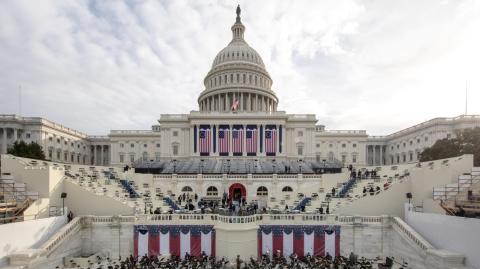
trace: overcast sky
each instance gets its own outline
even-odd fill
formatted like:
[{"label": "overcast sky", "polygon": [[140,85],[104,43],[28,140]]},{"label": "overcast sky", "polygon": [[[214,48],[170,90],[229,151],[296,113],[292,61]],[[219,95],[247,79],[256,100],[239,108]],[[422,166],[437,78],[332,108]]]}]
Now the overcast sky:
[{"label": "overcast sky", "polygon": [[203,81],[215,56],[231,39],[230,27],[234,23],[236,3],[240,3],[247,42],[260,53],[273,80],[273,88],[280,100],[279,109],[292,113],[316,114],[319,124],[325,124],[327,129],[365,129],[371,135],[388,134],[432,118],[458,116],[465,111],[465,82],[468,81],[468,114],[480,114],[480,0],[453,1],[427,0],[405,1],[355,1],[343,0],[321,1],[257,1],[197,1],[102,1],[46,0],[38,1],[5,0],[0,2],[0,114],[19,113],[19,84],[22,89],[22,115],[43,117],[92,135],[105,134],[112,129],[150,129],[161,114],[184,113],[198,109],[197,97],[204,88]]}]

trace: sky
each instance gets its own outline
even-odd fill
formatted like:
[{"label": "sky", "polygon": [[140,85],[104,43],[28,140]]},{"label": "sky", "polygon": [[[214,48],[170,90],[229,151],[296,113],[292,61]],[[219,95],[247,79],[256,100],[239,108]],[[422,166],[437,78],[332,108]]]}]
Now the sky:
[{"label": "sky", "polygon": [[91,135],[106,135],[110,130],[127,129],[150,129],[158,120],[161,114],[187,113],[198,108],[197,97],[204,88],[203,82],[216,54],[230,42],[237,3],[241,5],[246,42],[259,52],[273,81],[272,87],[280,100],[278,109],[291,114],[316,114],[318,121],[329,129],[364,129],[371,135],[385,135],[436,117],[454,117],[465,113],[466,87],[468,91],[468,114],[480,114],[480,0],[418,0],[414,1],[376,0],[355,1],[349,0],[328,0],[322,1],[284,0],[248,1],[205,0],[145,1],[4,0],[0,2],[0,114],[19,114],[45,118]]}]

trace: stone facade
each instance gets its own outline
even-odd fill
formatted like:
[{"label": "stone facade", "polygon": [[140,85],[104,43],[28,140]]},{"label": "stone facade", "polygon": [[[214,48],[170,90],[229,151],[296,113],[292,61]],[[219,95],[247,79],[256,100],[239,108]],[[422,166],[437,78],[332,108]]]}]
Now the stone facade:
[{"label": "stone facade", "polygon": [[[278,111],[279,100],[272,89],[273,81],[266,68],[261,57],[244,39],[245,28],[238,13],[232,29],[232,41],[217,54],[204,80],[205,89],[200,93],[198,100],[198,110],[185,114],[161,114],[157,124],[152,126],[151,130],[112,130],[107,136],[90,136],[41,118],[22,117],[14,115],[0,115],[0,153],[6,153],[8,147],[12,146],[15,141],[37,142],[42,146],[47,159],[58,162],[100,165],[130,165],[137,161],[159,161],[163,159],[205,158],[298,159],[321,162],[325,160],[337,160],[349,165],[359,166],[409,163],[418,162],[419,153],[440,139],[454,137],[458,130],[480,126],[480,115],[464,115],[453,118],[436,118],[386,136],[369,136],[365,130],[326,130],[324,125],[318,125],[314,114],[288,114],[283,111]],[[227,154],[220,154],[218,147],[220,128],[231,130],[238,128],[242,129],[243,152],[232,152],[232,147]],[[212,136],[208,154],[201,154],[198,149],[201,128],[207,128]],[[267,154],[265,150],[267,126],[274,129],[278,135],[274,151]],[[249,128],[256,130],[255,134],[257,146],[254,154],[247,154],[246,149],[247,132]],[[227,136],[231,146],[234,132],[228,132]]]}]

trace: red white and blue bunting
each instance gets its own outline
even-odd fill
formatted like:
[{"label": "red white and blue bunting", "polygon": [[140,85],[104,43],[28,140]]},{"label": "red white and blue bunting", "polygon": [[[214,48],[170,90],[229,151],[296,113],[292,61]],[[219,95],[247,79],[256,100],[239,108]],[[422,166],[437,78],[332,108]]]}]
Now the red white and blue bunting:
[{"label": "red white and blue bunting", "polygon": [[150,256],[165,255],[172,255],[184,257],[187,252],[190,255],[199,257],[203,251],[207,255],[211,255],[215,256],[215,231],[212,225],[134,225],[134,256],[137,257],[146,255]]},{"label": "red white and blue bunting", "polygon": [[263,254],[269,253],[271,255],[278,252],[285,257],[287,257],[294,253],[301,257],[305,256],[309,254],[313,256],[326,256],[328,254],[334,257],[340,255],[340,226],[338,225],[329,226],[325,225],[311,225],[307,226],[299,225],[260,225],[258,232],[258,253],[259,257]]}]

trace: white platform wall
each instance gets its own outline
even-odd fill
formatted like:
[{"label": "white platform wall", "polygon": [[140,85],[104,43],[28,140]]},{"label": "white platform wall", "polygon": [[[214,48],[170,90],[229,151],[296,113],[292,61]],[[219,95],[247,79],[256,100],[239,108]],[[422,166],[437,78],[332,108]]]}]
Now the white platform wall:
[{"label": "white platform wall", "polygon": [[454,252],[463,254],[466,258],[466,266],[469,268],[480,268],[480,219],[467,218],[429,213],[414,212],[406,210],[405,215],[405,221],[435,247],[445,249]]},{"label": "white platform wall", "polygon": [[37,248],[59,230],[67,221],[66,216],[61,216],[55,217],[20,222],[0,225],[0,266],[7,265],[9,260],[6,256],[16,251],[17,251],[29,248]]}]

